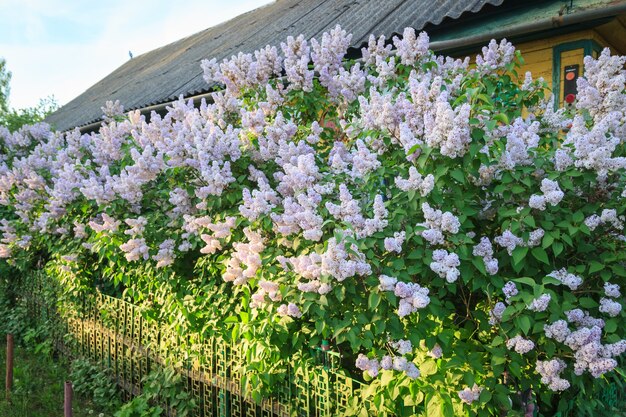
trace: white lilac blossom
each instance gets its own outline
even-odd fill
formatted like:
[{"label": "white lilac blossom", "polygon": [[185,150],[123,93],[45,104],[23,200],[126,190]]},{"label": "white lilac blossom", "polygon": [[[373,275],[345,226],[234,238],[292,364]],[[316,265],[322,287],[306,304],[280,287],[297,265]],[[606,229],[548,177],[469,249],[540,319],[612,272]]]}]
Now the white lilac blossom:
[{"label": "white lilac blossom", "polygon": [[226,269],[222,277],[227,282],[232,282],[236,285],[242,285],[255,276],[262,263],[260,254],[265,247],[262,236],[249,228],[245,228],[244,233],[249,243],[238,242],[233,244],[234,251],[231,257],[228,261]]},{"label": "white lilac blossom", "polygon": [[435,359],[440,359],[443,355],[443,351],[440,345],[439,344],[435,344],[435,345],[428,353],[429,356]]},{"label": "white lilac blossom", "polygon": [[[270,281],[262,280],[258,282],[258,288],[256,293],[251,296],[250,308],[256,308],[260,307],[266,303],[266,296],[273,302],[282,301],[282,295],[279,290],[280,288],[278,283]],[[296,310],[292,307],[290,312],[295,313]],[[289,311],[289,306],[287,306],[287,311]]]},{"label": "white lilac blossom", "polygon": [[437,209],[433,209],[426,201],[422,205],[422,213],[423,211],[425,221],[416,225],[425,228],[425,230],[418,231],[417,234],[420,235],[432,245],[443,244],[444,242],[444,237],[443,232],[451,234],[457,234],[460,229],[460,220],[450,212],[443,212]]},{"label": "white lilac blossom", "polygon": [[624,216],[618,216],[615,209],[605,209],[601,212],[600,219],[602,224],[610,223],[612,227],[618,230],[622,230],[624,227]]},{"label": "white lilac blossom", "polygon": [[458,256],[454,253],[449,253],[443,249],[438,249],[433,252],[432,258],[433,260],[430,264],[430,268],[441,277],[446,279],[447,283],[454,283],[458,278],[461,272],[456,268],[461,265]]},{"label": "white lilac blossom", "polygon": [[455,109],[452,108],[445,93],[441,93],[436,102],[434,113],[425,113],[424,130],[425,142],[431,147],[439,149],[442,155],[452,158],[462,157],[467,151],[471,140],[469,122],[471,108],[469,104],[463,104]]},{"label": "white lilac blossom", "polygon": [[518,290],[515,283],[513,281],[509,281],[503,286],[502,291],[505,296],[505,300],[507,304],[510,304],[510,299],[518,294]]},{"label": "white lilac blossom", "polygon": [[393,348],[401,355],[405,355],[412,352],[413,348],[411,342],[408,340],[400,339],[400,340],[393,342],[390,343]]},{"label": "white lilac blossom", "polygon": [[611,171],[626,168],[626,158],[622,157],[612,157],[621,140],[612,133],[619,129],[621,116],[619,112],[613,112],[605,115],[589,129],[585,120],[582,116],[578,115],[574,117],[572,125],[563,144],[565,146],[573,146],[574,165],[579,168],[591,169],[597,172],[601,176],[605,176]]},{"label": "white lilac blossom", "polygon": [[477,386],[479,385],[474,384],[472,388],[467,387],[462,390],[458,392],[458,396],[463,403],[470,404],[478,400],[483,389],[484,388]]},{"label": "white lilac blossom", "polygon": [[521,118],[517,118],[508,128],[506,134],[506,147],[501,157],[500,166],[505,169],[514,169],[517,165],[525,166],[533,164],[532,150],[538,146],[540,140],[538,133],[540,127],[540,123],[536,121],[526,121]]},{"label": "white lilac blossom", "polygon": [[564,267],[562,269],[554,271],[547,275],[548,276],[556,279],[564,285],[568,287],[572,290],[576,290],[583,282],[582,278],[576,275],[569,273]]},{"label": "white lilac blossom", "polygon": [[368,41],[368,48],[361,48],[362,54],[362,58],[365,65],[371,67],[376,65],[380,61],[384,61],[390,54],[392,47],[391,45],[386,45],[386,39],[384,35],[382,35],[377,39],[372,35],[370,35]]},{"label": "white lilac blossom", "polygon": [[312,91],[314,71],[308,69],[310,57],[310,47],[302,34],[296,38],[289,36],[286,43],[281,43],[281,48],[284,54],[284,67],[289,85],[288,89],[308,91]]},{"label": "white lilac blossom", "polygon": [[121,245],[120,244],[120,248],[125,254],[126,260],[130,262],[135,261],[142,259],[146,260],[149,259],[149,249],[143,237],[138,239],[131,239],[127,242]]},{"label": "white lilac blossom", "polygon": [[[277,258],[284,270],[291,270],[296,274],[304,278],[312,280],[318,279],[323,275],[328,275],[340,282],[355,275],[362,276],[371,274],[371,266],[366,262],[365,257],[354,244],[347,244],[343,241],[338,241],[333,237],[326,242],[327,250],[322,254],[313,253],[290,258],[282,257]],[[347,245],[350,251],[347,250],[346,245]]]},{"label": "white lilac blossom", "polygon": [[513,45],[505,39],[502,39],[499,44],[495,40],[491,40],[488,46],[482,48],[482,54],[476,55],[476,67],[482,72],[487,72],[489,73],[497,70],[506,69],[507,65],[511,63],[515,57],[515,49]]},{"label": "white lilac blossom", "polygon": [[387,225],[386,218],[389,212],[385,209],[381,194],[375,197],[373,207],[374,217],[370,219],[365,218],[362,213],[359,203],[352,195],[345,184],[341,184],[339,188],[340,192],[339,197],[340,201],[340,205],[330,202],[326,202],[326,207],[330,214],[335,218],[351,225],[358,238],[367,237],[378,231],[382,231]]},{"label": "white lilac blossom", "polygon": [[393,290],[395,295],[400,298],[397,314],[401,318],[413,313],[420,309],[425,308],[430,302],[429,293],[429,289],[422,287],[416,283],[397,282]]},{"label": "white lilac blossom", "polygon": [[491,326],[495,325],[501,321],[503,316],[503,314],[506,308],[505,304],[501,302],[497,302],[493,308],[493,309],[489,311],[489,317],[490,315],[489,323]]},{"label": "white lilac blossom", "polygon": [[546,337],[554,339],[559,342],[563,343],[571,333],[568,327],[568,323],[564,320],[558,320],[549,325],[544,325],[544,330]]},{"label": "white lilac blossom", "polygon": [[420,195],[424,197],[432,191],[434,187],[434,176],[431,174],[429,174],[424,177],[420,174],[414,166],[409,167],[409,179],[404,179],[398,176],[394,179],[396,186],[403,191],[411,191],[409,190],[419,191]]},{"label": "white lilac blossom", "polygon": [[580,327],[594,327],[603,328],[605,325],[604,320],[595,318],[589,315],[589,313],[580,309],[574,309],[565,312],[566,318],[567,316],[567,321]]},{"label": "white lilac blossom", "polygon": [[527,309],[534,311],[541,312],[546,310],[551,299],[551,298],[550,294],[542,294],[542,295],[532,301],[531,304],[527,305]]},{"label": "white lilac blossom", "polygon": [[315,39],[311,39],[311,57],[314,66],[314,70],[319,76],[320,84],[327,88],[331,97],[336,97],[339,93],[339,87],[336,82],[336,76],[342,66],[342,61],[351,41],[352,35],[341,29],[340,25],[336,25],[336,27],[329,32],[325,32],[319,42]]},{"label": "white lilac blossom", "polygon": [[524,240],[514,235],[511,231],[507,229],[503,232],[501,236],[497,236],[494,240],[497,244],[506,249],[508,254],[511,256],[516,247],[524,245]]},{"label": "white lilac blossom", "polygon": [[213,254],[222,249],[222,246],[220,240],[210,235],[206,234],[201,234],[200,237],[204,242],[205,246],[199,250],[203,254]]},{"label": "white lilac blossom", "polygon": [[380,274],[379,279],[380,284],[378,288],[382,291],[394,291],[396,283],[398,282],[396,278],[385,275],[381,275]]},{"label": "white lilac blossom", "polygon": [[[112,217],[105,213],[101,213],[103,214],[99,215],[100,219],[96,219],[89,221],[88,225],[95,231],[99,233],[105,232],[109,232],[113,233],[117,232],[121,223],[119,220],[116,220]],[[98,223],[99,220],[103,223]]]},{"label": "white lilac blossom", "polygon": [[426,32],[421,32],[417,37],[414,28],[405,28],[401,39],[396,36],[393,37],[393,42],[396,49],[396,54],[399,58],[401,63],[409,66],[414,65],[417,60],[428,53],[429,43],[429,38]]},{"label": "white lilac blossom", "polygon": [[318,207],[321,201],[322,197],[319,193],[312,189],[308,189],[306,193],[300,193],[293,197],[287,197],[282,201],[283,214],[273,213],[269,214],[274,224],[274,229],[281,234],[287,236],[301,231],[304,238],[313,241],[318,241],[322,236],[322,229],[323,219],[318,212]]},{"label": "white lilac blossom", "polygon": [[374,377],[378,376],[380,368],[379,360],[375,359],[368,359],[364,354],[359,354],[356,360],[355,365],[358,369],[365,371],[363,372],[368,372],[370,376]]},{"label": "white lilac blossom", "polygon": [[299,318],[303,315],[302,314],[298,306],[292,303],[288,303],[290,304],[283,304],[278,307],[277,312],[279,315],[284,316],[289,316],[295,318]]},{"label": "white lilac blossom", "polygon": [[160,243],[158,253],[152,257],[157,262],[156,267],[159,268],[165,267],[171,265],[175,261],[174,248],[176,242],[172,239],[168,239]]},{"label": "white lilac blossom", "polygon": [[493,248],[491,243],[488,237],[482,237],[478,245],[473,246],[473,255],[482,257],[486,270],[489,275],[495,275],[498,271],[498,260],[493,257]]},{"label": "white lilac blossom", "polygon": [[536,371],[541,377],[541,382],[547,385],[550,390],[558,392],[568,389],[570,385],[569,381],[560,377],[560,375],[567,366],[563,360],[559,359],[552,359],[554,360],[542,361],[536,361]]},{"label": "white lilac blossom", "polygon": [[605,282],[604,286],[604,290],[605,296],[614,298],[618,298],[622,296],[621,295],[620,288],[618,284],[612,284],[608,282]]},{"label": "white lilac blossom", "polygon": [[623,93],[626,82],[626,71],[624,71],[624,66],[626,62],[626,57],[620,56],[611,56],[609,48],[605,48],[597,59],[594,59],[590,56],[584,58],[585,76],[576,81],[578,90],[576,108],[588,110],[595,122],[602,120],[605,116],[617,112],[622,112],[626,105],[626,97]]},{"label": "white lilac blossom", "polygon": [[613,300],[609,298],[601,298],[600,303],[599,310],[601,313],[605,313],[612,317],[619,315],[622,309],[622,305],[620,303]]},{"label": "white lilac blossom", "polygon": [[385,355],[379,362],[378,359],[368,359],[364,354],[359,354],[355,364],[357,368],[369,373],[370,376],[377,377],[380,369],[388,371],[394,370],[400,372],[402,372],[411,379],[417,379],[420,375],[419,370],[415,364],[409,361],[403,356],[393,356]]},{"label": "white lilac blossom", "polygon": [[542,181],[540,189],[544,195],[531,195],[529,202],[529,206],[542,211],[546,209],[546,204],[550,204],[551,206],[555,206],[563,199],[564,195],[559,186],[557,182],[544,178]]},{"label": "white lilac blossom", "polygon": [[124,234],[128,235],[132,237],[137,236],[141,236],[144,232],[145,228],[147,224],[147,219],[142,216],[135,219],[131,218],[123,220],[127,225],[131,227],[130,229],[124,231]]},{"label": "white lilac blossom", "polygon": [[534,349],[535,345],[533,341],[524,338],[520,335],[516,335],[516,336],[510,339],[506,343],[506,347],[510,350],[514,349],[518,354],[524,354],[529,352]]},{"label": "white lilac blossom", "polygon": [[384,239],[384,246],[387,251],[391,252],[402,253],[402,245],[406,237],[406,231],[402,231],[400,232],[395,232],[393,237],[388,237]]},{"label": "white lilac blossom", "polygon": [[544,229],[539,228],[534,230],[530,233],[528,240],[526,244],[529,247],[534,247],[540,245],[545,233]]},{"label": "white lilac blossom", "polygon": [[276,192],[271,188],[267,182],[262,179],[258,179],[259,189],[250,192],[247,188],[243,188],[242,195],[243,204],[239,208],[240,213],[249,220],[252,221],[256,220],[260,215],[267,214],[280,202]]}]

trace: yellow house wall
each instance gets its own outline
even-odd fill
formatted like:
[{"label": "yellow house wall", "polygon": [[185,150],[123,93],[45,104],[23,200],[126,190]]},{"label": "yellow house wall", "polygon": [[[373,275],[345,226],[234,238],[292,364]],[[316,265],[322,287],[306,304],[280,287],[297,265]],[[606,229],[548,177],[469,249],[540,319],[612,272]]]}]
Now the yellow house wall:
[{"label": "yellow house wall", "polygon": [[[552,89],[553,59],[553,48],[561,44],[581,40],[593,40],[603,47],[613,47],[594,29],[586,30],[539,40],[518,44],[516,46],[521,52],[525,62],[521,69],[522,74],[527,71],[531,72],[533,78],[537,78],[542,77]],[[580,64],[580,76],[583,72],[583,66],[584,50],[581,48],[576,50],[566,51],[561,54],[561,72],[560,76],[562,87],[564,79],[563,68],[568,65]],[[559,100],[562,104],[563,99],[561,87]]]}]

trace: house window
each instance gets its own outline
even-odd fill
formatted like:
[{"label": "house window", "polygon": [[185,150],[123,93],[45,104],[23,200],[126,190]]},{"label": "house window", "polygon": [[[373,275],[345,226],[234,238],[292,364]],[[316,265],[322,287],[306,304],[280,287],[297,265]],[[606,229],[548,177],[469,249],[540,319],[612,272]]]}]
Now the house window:
[{"label": "house window", "polygon": [[553,54],[552,91],[557,100],[555,100],[555,108],[574,101],[576,97],[576,79],[583,74],[583,57],[588,56],[597,57],[603,47],[595,41],[590,39],[584,39],[556,45],[553,49]]}]

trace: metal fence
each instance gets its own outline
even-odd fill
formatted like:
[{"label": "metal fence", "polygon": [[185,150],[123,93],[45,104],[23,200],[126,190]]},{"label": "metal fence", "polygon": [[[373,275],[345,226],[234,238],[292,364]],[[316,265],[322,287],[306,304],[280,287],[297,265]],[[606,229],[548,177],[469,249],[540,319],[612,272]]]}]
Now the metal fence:
[{"label": "metal fence", "polygon": [[[64,301],[62,312],[46,303],[43,291],[35,284],[27,297],[30,316],[39,321],[57,321],[59,330],[53,341],[63,355],[86,358],[109,369],[124,393],[125,400],[140,394],[143,378],[153,370],[164,365],[164,358],[176,356],[176,368],[183,378],[185,388],[198,405],[194,412],[197,417],[313,416],[320,417],[345,415],[350,400],[362,384],[337,367],[338,358],[331,352],[317,351],[319,365],[312,363],[297,367],[287,367],[282,382],[272,387],[273,396],[256,403],[242,389],[242,366],[246,359],[245,346],[217,338],[203,338],[198,335],[191,335],[183,338],[154,321],[145,319],[137,306],[116,298],[97,293],[82,296],[75,302]],[[168,410],[169,414],[175,416],[175,410]],[[414,415],[407,408],[407,415]]]}]

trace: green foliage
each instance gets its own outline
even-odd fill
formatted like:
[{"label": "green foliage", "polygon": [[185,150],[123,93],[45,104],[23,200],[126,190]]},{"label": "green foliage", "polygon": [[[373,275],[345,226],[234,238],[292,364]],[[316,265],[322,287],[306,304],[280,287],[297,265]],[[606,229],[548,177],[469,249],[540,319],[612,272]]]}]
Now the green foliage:
[{"label": "green foliage", "polygon": [[91,400],[97,408],[111,410],[119,408],[121,404],[119,397],[119,391],[110,374],[101,367],[93,364],[88,360],[84,359],[76,359],[71,364],[70,380],[72,381],[74,392],[80,396]]},{"label": "green foliage", "polygon": [[195,402],[183,388],[183,384],[181,376],[173,368],[167,367],[152,372],[143,379],[142,384],[142,393],[131,401],[123,405],[121,409],[115,414],[115,417],[157,417],[162,416],[165,410],[175,410],[177,417],[189,417],[196,406]]},{"label": "green foliage", "polygon": [[[309,350],[329,341],[330,349],[341,354],[345,371],[364,382],[358,397],[350,405],[348,415],[414,414],[428,417],[524,415],[532,407],[545,417],[576,408],[590,413],[599,403],[582,399],[596,396],[612,383],[608,376],[575,375],[573,349],[547,336],[543,326],[565,318],[567,311],[579,308],[604,319],[601,342],[608,345],[625,339],[624,310],[610,317],[600,309],[604,283],[618,283],[624,291],[626,250],[621,229],[604,223],[593,232],[584,220],[612,209],[619,221],[626,212],[621,195],[626,181],[623,168],[600,173],[583,165],[555,168],[556,151],[566,149],[574,156],[566,129],[554,125],[545,102],[546,85],[537,81],[526,87],[518,76],[521,57],[491,71],[447,70],[428,53],[415,66],[396,65],[394,76],[378,84],[367,80],[364,100],[372,99],[370,87],[389,98],[389,107],[409,96],[410,81],[440,79],[428,94],[440,95],[451,112],[469,107],[469,117],[461,122],[470,136],[457,154],[445,153],[441,144],[416,143],[408,152],[400,144],[399,126],[368,128],[357,102],[337,104],[317,78],[310,92],[295,89],[286,92],[279,111],[297,127],[293,146],[306,145],[314,121],[322,127],[314,155],[319,185],[331,185],[332,192],[321,193],[316,213],[323,219],[320,241],[308,240],[300,233],[281,233],[272,214],[285,214],[282,206],[253,219],[241,215],[242,195],[258,185],[249,176],[251,164],[264,172],[273,190],[286,169],[273,160],[257,161],[260,135],[243,128],[242,114],[254,114],[267,99],[266,85],[238,90],[236,110],[216,106],[205,129],[212,131],[231,123],[240,129],[242,157],[231,162],[234,181],[224,192],[200,199],[193,191],[207,185],[194,167],[182,165],[160,170],[140,191],[141,201],[133,204],[118,195],[104,205],[77,193],[56,225],[68,231],[105,213],[121,222],[140,214],[147,219],[142,236],[151,254],[136,261],[119,249],[129,241],[128,228],[109,232],[92,229],[84,239],[62,232],[36,234],[24,252],[13,246],[12,266],[26,271],[35,263],[62,285],[62,301],[96,289],[134,301],[146,317],[164,324],[163,331],[181,336],[198,335],[232,342],[245,352],[246,360],[239,371],[245,392],[257,400],[272,395],[288,377],[286,369],[310,365]],[[146,378],[143,394],[121,408],[117,417],[159,416],[170,406],[183,416],[194,406],[173,370],[165,369]],[[341,277],[324,272],[315,277],[332,288],[322,294],[299,290],[308,278],[280,260],[325,253],[334,241],[352,262],[364,260],[372,272]],[[185,217],[176,215],[170,192],[176,188],[186,192],[195,217],[217,223],[233,216],[236,224],[231,233],[219,239],[220,251],[203,251],[202,233],[188,233]],[[379,195],[387,212],[385,228],[360,237],[353,222],[330,213],[329,204],[341,204],[336,188],[346,184],[364,218],[372,219],[374,199]],[[380,165],[361,176],[333,170],[330,151],[338,142],[355,151],[359,139],[373,148]],[[137,126],[120,119],[103,127],[104,134],[123,132],[119,158],[106,163],[107,173],[118,178],[138,160]],[[413,347],[401,357],[421,371],[419,379],[394,369],[363,372],[354,365],[360,354],[372,360],[397,353],[392,341],[409,340]],[[224,279],[230,269],[250,267],[233,258],[233,253],[250,242],[246,227],[264,238],[257,271],[239,286]],[[380,287],[381,275],[427,288],[430,302],[409,314],[398,314],[402,297]],[[425,202],[458,220],[458,231],[433,244],[425,236]],[[563,393],[551,390],[537,371],[537,363],[558,358],[568,361],[563,375],[572,385]],[[508,251],[503,244],[492,246],[499,271],[489,272],[483,256],[473,255],[479,239],[500,237],[511,232],[518,242]],[[168,267],[158,269],[153,261],[160,244],[170,238],[191,248]],[[432,192],[405,191],[394,184],[397,177],[406,178],[411,168],[434,178]],[[442,277],[433,266],[435,249],[458,256],[458,277]],[[556,181],[564,193],[558,201],[543,208],[531,207],[530,198],[543,194],[542,181]],[[536,135],[538,144],[523,149],[524,161],[506,164],[515,136]],[[570,121],[575,117],[585,130],[607,125],[594,121],[589,109],[568,108],[560,116]],[[188,345],[161,346],[175,367],[185,358],[201,359]],[[582,284],[570,289],[550,274],[563,269],[584,279]],[[384,240],[403,230],[407,234],[399,254],[386,248]],[[532,341],[534,348],[520,354],[508,344],[517,336]],[[40,199],[28,214],[35,220],[48,213],[47,198]],[[165,137],[185,122],[184,111],[177,107],[168,116],[174,119]],[[263,280],[279,286],[271,300],[259,289]],[[87,174],[91,159],[80,150],[76,167]],[[546,309],[529,308],[540,296],[551,297]],[[515,283],[518,293],[506,298],[502,290],[507,282]],[[463,402],[459,392],[475,389],[475,400]],[[625,156],[626,144],[616,139],[614,155]],[[14,221],[18,234],[30,233],[29,225]],[[532,232],[542,229],[542,238],[530,244]],[[297,313],[284,314],[287,302],[298,308]],[[279,113],[270,113],[264,123],[276,123]],[[504,308],[500,317],[493,318],[496,302]],[[442,120],[442,129],[453,129],[455,122]],[[52,172],[42,172],[42,181],[51,178]],[[597,136],[605,139],[613,134],[607,130]],[[6,208],[7,218],[14,219],[18,216]],[[280,81],[272,80],[270,86],[277,89]],[[615,372],[624,373],[620,363]]]}]

